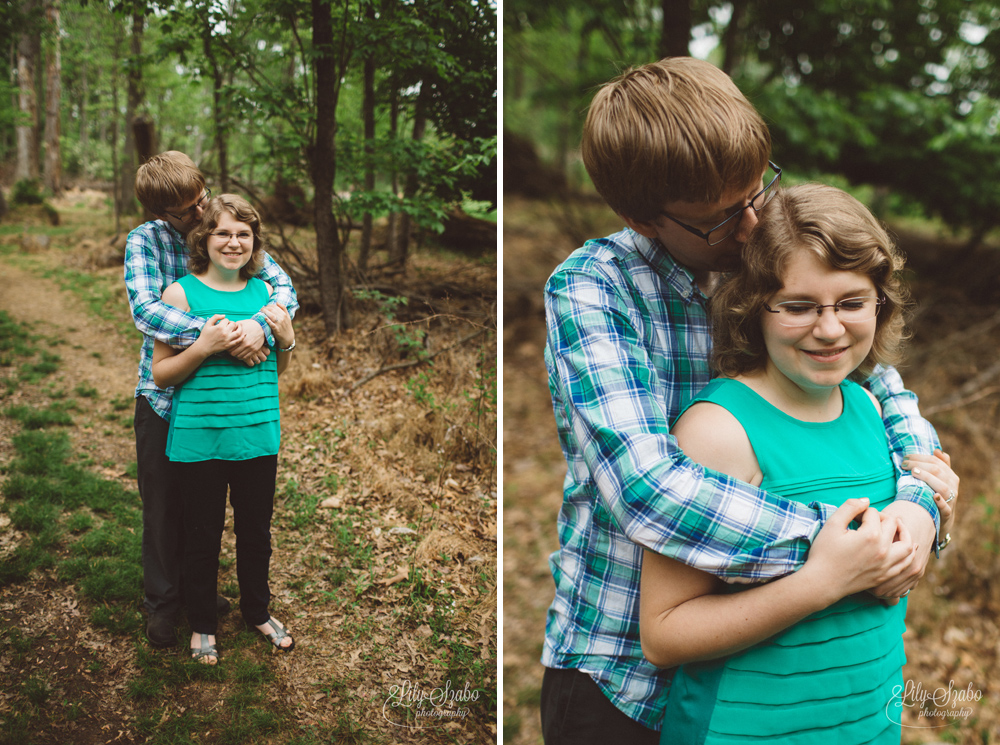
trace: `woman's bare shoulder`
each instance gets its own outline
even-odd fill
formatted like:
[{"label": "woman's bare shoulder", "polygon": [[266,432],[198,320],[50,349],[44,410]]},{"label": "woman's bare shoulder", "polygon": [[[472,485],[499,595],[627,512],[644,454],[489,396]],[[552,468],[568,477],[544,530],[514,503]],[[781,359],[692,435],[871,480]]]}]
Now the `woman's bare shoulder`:
[{"label": "woman's bare shoulder", "polygon": [[745,430],[736,417],[722,406],[709,402],[698,402],[687,409],[674,425],[671,431],[686,455],[699,464],[755,485],[760,483],[762,476],[757,459]]},{"label": "woman's bare shoulder", "polygon": [[186,298],[186,294],[182,286],[179,282],[174,282],[165,288],[161,296],[161,300],[165,303],[172,306],[186,311],[190,308]]}]

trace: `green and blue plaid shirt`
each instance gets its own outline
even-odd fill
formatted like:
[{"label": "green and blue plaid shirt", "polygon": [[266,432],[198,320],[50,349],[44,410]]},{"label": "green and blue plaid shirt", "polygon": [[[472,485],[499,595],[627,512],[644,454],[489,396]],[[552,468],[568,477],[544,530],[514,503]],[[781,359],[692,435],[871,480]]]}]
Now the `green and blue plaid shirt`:
[{"label": "green and blue plaid shirt", "polygon": [[[139,380],[135,393],[136,397],[145,396],[159,416],[169,419],[173,388],[159,389],[153,381],[151,365],[154,338],[175,347],[187,347],[197,339],[206,320],[163,303],[161,297],[163,290],[188,272],[188,251],[185,238],[168,223],[154,219],[134,229],[127,238],[124,272],[130,308],[136,326],[144,335],[138,372]],[[264,266],[257,276],[274,288],[270,301],[282,303],[293,317],[299,305],[290,279],[270,256],[266,255]],[[263,313],[253,316],[262,325],[268,345],[274,346],[274,339]]]},{"label": "green and blue plaid shirt", "polygon": [[[575,668],[590,674],[616,707],[648,728],[658,729],[673,672],[656,669],[642,657],[639,632],[639,589],[643,546],[733,582],[749,582],[782,576],[800,567],[831,506],[792,503],[686,459],[668,430],[688,402],[709,382],[711,339],[705,297],[687,270],[676,263],[662,246],[628,229],[604,239],[588,242],[555,270],[545,289],[548,336],[545,356],[558,433],[568,467],[558,525],[560,548],[548,559],[557,590],[548,614],[542,664],[555,668]],[[878,372],[868,384],[882,405],[890,446],[897,469],[905,452],[931,452],[938,443],[932,426],[919,415],[915,396],[904,389],[898,373],[890,368]],[[910,475],[899,478],[898,497],[924,505],[938,523],[931,490]]]}]

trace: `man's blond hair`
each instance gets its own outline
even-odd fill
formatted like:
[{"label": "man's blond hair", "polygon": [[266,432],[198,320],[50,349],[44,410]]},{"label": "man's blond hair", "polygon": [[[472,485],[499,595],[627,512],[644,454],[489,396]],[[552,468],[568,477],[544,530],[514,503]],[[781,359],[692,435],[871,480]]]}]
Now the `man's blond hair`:
[{"label": "man's blond hair", "polygon": [[727,75],[710,63],[687,57],[672,57],[629,70],[603,86],[593,98],[583,132],[582,149],[583,161],[599,193],[617,213],[639,222],[655,221],[666,203],[676,201],[712,203],[718,201],[728,190],[752,187],[766,169],[771,149],[771,137],[763,119]]},{"label": "man's blond hair", "polygon": [[135,193],[142,205],[154,215],[162,216],[169,210],[181,207],[184,203],[198,198],[205,187],[205,180],[203,174],[188,156],[178,151],[167,151],[152,157],[138,168],[135,181]]}]

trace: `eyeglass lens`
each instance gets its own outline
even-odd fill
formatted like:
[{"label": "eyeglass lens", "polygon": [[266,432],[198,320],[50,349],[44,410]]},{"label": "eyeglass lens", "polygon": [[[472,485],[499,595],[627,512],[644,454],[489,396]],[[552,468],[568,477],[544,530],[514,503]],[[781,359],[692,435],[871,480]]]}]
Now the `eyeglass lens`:
[{"label": "eyeglass lens", "polygon": [[876,297],[861,297],[842,300],[833,305],[821,305],[813,302],[797,301],[791,301],[777,304],[773,310],[778,312],[778,323],[787,327],[798,327],[811,326],[819,320],[824,309],[832,308],[842,322],[850,323],[871,320],[877,315],[881,304]]},{"label": "eyeglass lens", "polygon": [[175,218],[182,220],[186,220],[194,216],[196,211],[211,195],[211,189],[206,188],[203,194],[196,203],[182,212],[178,215],[174,215]]},{"label": "eyeglass lens", "polygon": [[725,240],[735,232],[739,225],[745,210],[751,208],[758,214],[776,193],[775,187],[779,181],[780,174],[775,174],[767,185],[751,199],[747,206],[731,215],[728,219],[709,232],[707,239],[710,245],[715,245]]}]

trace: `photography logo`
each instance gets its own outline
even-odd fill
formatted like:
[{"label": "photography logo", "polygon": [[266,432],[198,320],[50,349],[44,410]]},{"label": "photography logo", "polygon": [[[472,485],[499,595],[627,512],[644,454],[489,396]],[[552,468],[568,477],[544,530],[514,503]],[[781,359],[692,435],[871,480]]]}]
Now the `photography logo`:
[{"label": "photography logo", "polygon": [[[973,714],[974,706],[984,695],[970,683],[964,689],[957,689],[952,679],[946,688],[942,686],[932,690],[925,690],[922,684],[907,680],[904,685],[894,686],[892,697],[886,707],[886,716],[893,722],[909,728],[938,728],[948,726],[960,719],[966,719]],[[904,709],[910,709],[916,716],[918,721],[930,722],[943,717],[951,720],[941,724],[903,724],[902,719]]]},{"label": "photography logo", "polygon": [[412,729],[425,729],[442,726],[448,722],[461,721],[469,715],[471,704],[478,702],[482,694],[480,690],[472,688],[467,681],[462,689],[455,689],[449,679],[443,686],[432,688],[419,687],[408,680],[390,687],[386,698],[382,706],[382,716],[391,724]]}]

